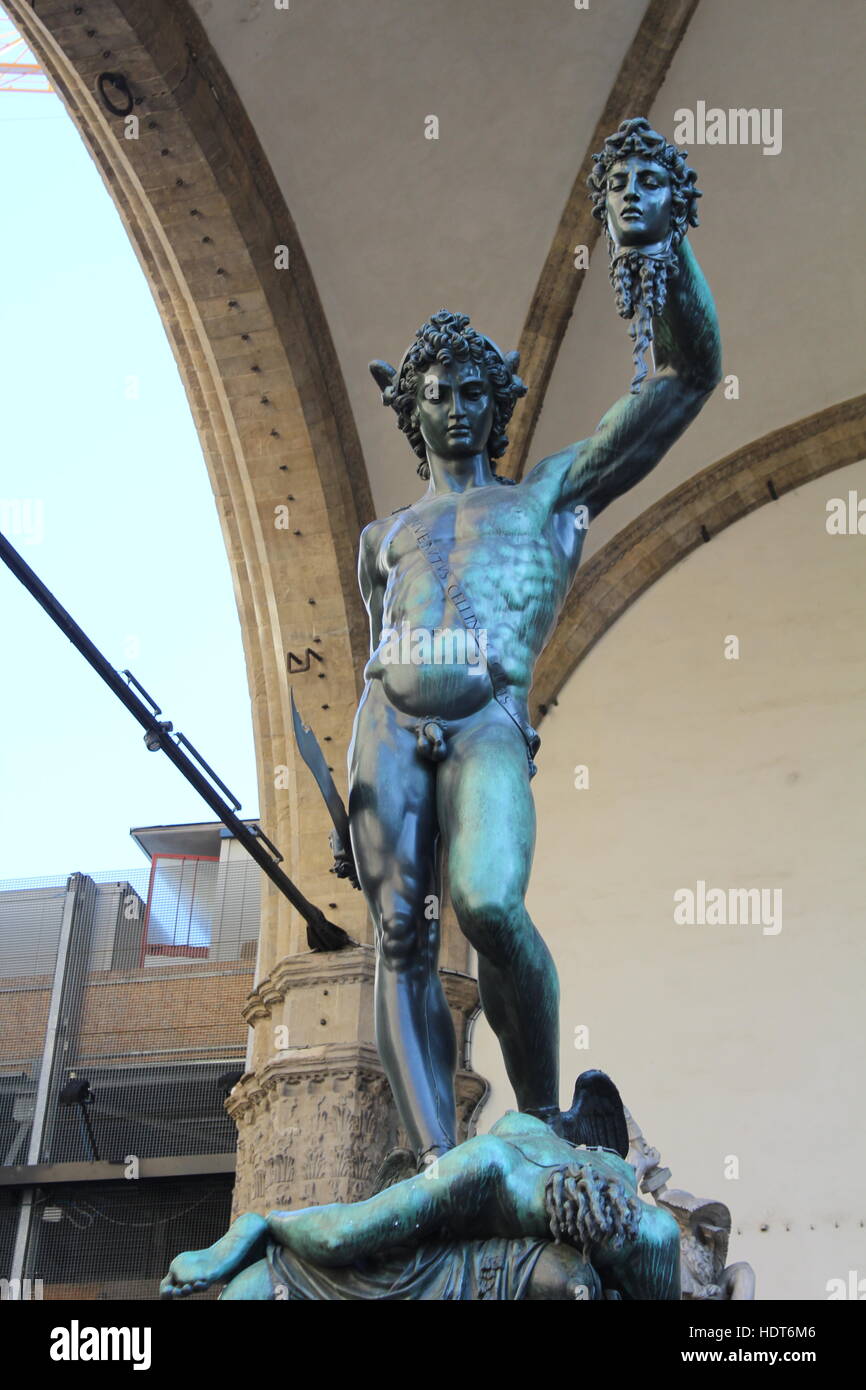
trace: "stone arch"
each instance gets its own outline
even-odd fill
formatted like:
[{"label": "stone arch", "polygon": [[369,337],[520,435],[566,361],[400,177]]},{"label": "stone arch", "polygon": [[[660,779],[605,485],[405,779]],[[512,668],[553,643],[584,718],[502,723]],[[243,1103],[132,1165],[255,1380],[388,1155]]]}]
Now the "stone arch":
[{"label": "stone arch", "polygon": [[[252,705],[261,816],[265,829],[285,855],[287,869],[314,901],[338,898],[338,920],[362,933],[360,903],[329,876],[328,823],[306,771],[296,777],[289,705],[288,652],[295,652],[310,669],[296,677],[300,707],[330,742],[339,779],[367,646],[367,624],[355,577],[356,536],[373,514],[369,483],[348,397],[318,294],[293,222],[248,117],[189,4],[132,0],[46,0],[36,12],[22,0],[9,0],[10,15],[43,64],[103,175],[154,294],[181,373],[213,486],[238,604]],[[303,925],[276,891],[266,885],[260,968],[304,947]],[[98,92],[98,78],[106,72],[122,74],[128,86],[134,125],[110,110]],[[289,506],[288,527],[275,526],[278,506]],[[276,247],[285,247],[289,268],[278,268]],[[287,766],[279,791],[274,784],[276,766]]]}]

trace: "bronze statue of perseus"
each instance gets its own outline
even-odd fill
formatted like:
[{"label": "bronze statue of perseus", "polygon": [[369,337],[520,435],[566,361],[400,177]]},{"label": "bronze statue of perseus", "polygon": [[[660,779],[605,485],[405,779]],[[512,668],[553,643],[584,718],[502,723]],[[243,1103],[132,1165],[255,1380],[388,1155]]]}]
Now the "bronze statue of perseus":
[{"label": "bronze statue of perseus", "polygon": [[359,578],[371,625],[370,655],[349,754],[349,822],[354,866],[375,926],[378,957],[375,997],[377,1039],[381,1058],[419,1164],[430,1161],[456,1145],[454,1032],[437,971],[441,885],[445,877],[459,926],[477,952],[481,1006],[498,1039],[520,1111],[559,1124],[559,1011],[557,974],[549,950],[523,905],[535,846],[535,816],[530,784],[540,740],[529,719],[528,700],[535,665],[556,624],[578,567],[588,522],[651,471],[697,415],[720,378],[720,342],[712,297],[684,234],[695,221],[695,177],[679,151],[640,118],[623,123],[597,156],[590,183],[596,213],[604,219],[620,313],[636,318],[636,360],[654,338],[655,368],[609,409],[593,435],[541,460],[516,484],[496,474],[514,405],[525,392],[516,352],[503,353],[462,314],[441,310],[420,327],[397,368],[376,360],[370,370],[415,454],[427,489],[414,505],[366,526],[360,539]]},{"label": "bronze statue of perseus", "polygon": [[[421,326],[397,366],[371,362],[371,372],[417,458],[426,491],[414,504],[367,526],[360,537],[359,576],[372,638],[349,753],[348,814],[320,751],[295,712],[299,747],[326,796],[335,827],[336,872],[352,877],[365,894],[376,937],[375,1021],[378,1048],[412,1152],[398,1151],[382,1166],[375,1194],[364,1202],[241,1216],[214,1246],[176,1257],[160,1290],[173,1299],[223,1282],[225,1299],[364,1300],[679,1299],[680,1226],[669,1210],[640,1201],[623,1104],[611,1079],[596,1070],[578,1077],[570,1110],[559,1109],[559,985],[551,954],[524,907],[536,835],[531,780],[541,740],[530,722],[528,701],[535,665],[559,618],[577,570],[588,523],[653,469],[698,413],[721,377],[720,342],[712,297],[686,239],[699,194],[684,155],[639,117],[623,123],[596,157],[590,181],[595,213],[604,223],[617,308],[632,324],[635,370],[630,390],[609,409],[593,435],[543,459],[516,484],[496,472],[515,404],[525,392],[516,352],[504,353],[463,315],[442,309]],[[460,929],[477,952],[481,1005],[498,1039],[518,1106],[485,1134],[457,1144],[454,1029],[437,970],[441,901],[446,883]]]}]

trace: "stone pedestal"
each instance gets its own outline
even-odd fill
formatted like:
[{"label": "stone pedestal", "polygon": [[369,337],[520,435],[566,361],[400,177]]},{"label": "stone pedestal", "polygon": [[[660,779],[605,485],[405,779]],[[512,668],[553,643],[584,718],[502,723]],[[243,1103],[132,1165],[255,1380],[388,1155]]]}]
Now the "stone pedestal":
[{"label": "stone pedestal", "polygon": [[[331,954],[308,953],[283,959],[253,990],[244,1013],[254,1030],[251,1067],[235,1087],[226,1103],[239,1131],[234,1212],[293,1208],[336,1201],[355,1201],[368,1197],[379,1164],[390,1149],[407,1144],[375,1046],[373,1019],[374,948],[364,946]],[[470,974],[446,968],[441,974],[457,1035],[458,1058],[466,1064],[468,1028],[479,1007],[476,981]],[[459,1140],[471,1134],[473,1118],[487,1092],[487,1083],[463,1064],[456,1078]]]}]

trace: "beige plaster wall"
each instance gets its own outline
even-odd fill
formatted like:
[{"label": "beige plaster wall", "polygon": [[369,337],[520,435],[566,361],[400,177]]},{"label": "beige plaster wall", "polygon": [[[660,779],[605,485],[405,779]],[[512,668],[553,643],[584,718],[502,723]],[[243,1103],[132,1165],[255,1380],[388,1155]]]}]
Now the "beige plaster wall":
[{"label": "beige plaster wall", "polygon": [[[863,994],[866,972],[863,920],[866,651],[866,536],[828,536],[825,526],[828,497],[866,496],[866,464],[861,462],[769,504],[713,539],[649,590],[604,637],[571,679],[542,728],[540,770],[534,783],[540,830],[528,907],[554,952],[562,980],[562,1104],[579,1070],[599,1066],[615,1077],[627,1104],[673,1173],[673,1185],[729,1203],[735,1221],[732,1258],[750,1260],[757,1270],[759,1297],[825,1298],[827,1280],[866,1268],[860,1155],[864,1152]],[[773,936],[757,925],[687,926],[674,923],[674,892],[703,879],[708,887],[781,888],[783,928]],[[491,1032],[481,1020],[475,1030],[473,1065],[494,1084],[481,1129],[514,1103]],[[578,763],[589,767],[589,788],[576,791],[573,772]],[[724,659],[725,638],[739,637],[739,660]],[[573,1046],[578,1025],[589,1027],[589,1050]],[[739,1179],[725,1179],[725,1163],[731,1154],[739,1160]]]}]

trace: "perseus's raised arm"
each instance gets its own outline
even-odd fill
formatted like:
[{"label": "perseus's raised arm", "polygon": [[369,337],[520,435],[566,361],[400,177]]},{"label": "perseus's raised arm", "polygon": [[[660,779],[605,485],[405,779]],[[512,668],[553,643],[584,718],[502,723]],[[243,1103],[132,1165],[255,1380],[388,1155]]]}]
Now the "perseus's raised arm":
[{"label": "perseus's raised arm", "polygon": [[714,304],[709,288],[687,241],[682,242],[677,252],[678,274],[669,284],[665,308],[655,323],[655,372],[644,380],[639,393],[624,395],[607,411],[594,434],[562,451],[572,458],[563,479],[561,503],[587,505],[590,520],[612,501],[641,481],[658,463],[699,412],[721,377],[721,346]]},{"label": "perseus's raised arm", "polygon": [[[697,226],[695,172],[686,164],[685,153],[670,145],[640,117],[624,122],[598,155],[590,184],[596,215],[604,222],[617,307],[622,317],[631,319],[636,373],[630,390],[605,415],[594,434],[538,465],[561,478],[561,504],[586,504],[591,518],[647,475],[696,416],[721,376],[721,348],[715,308],[710,290],[685,236],[689,226]],[[654,373],[646,376],[645,355],[654,344]]]}]

